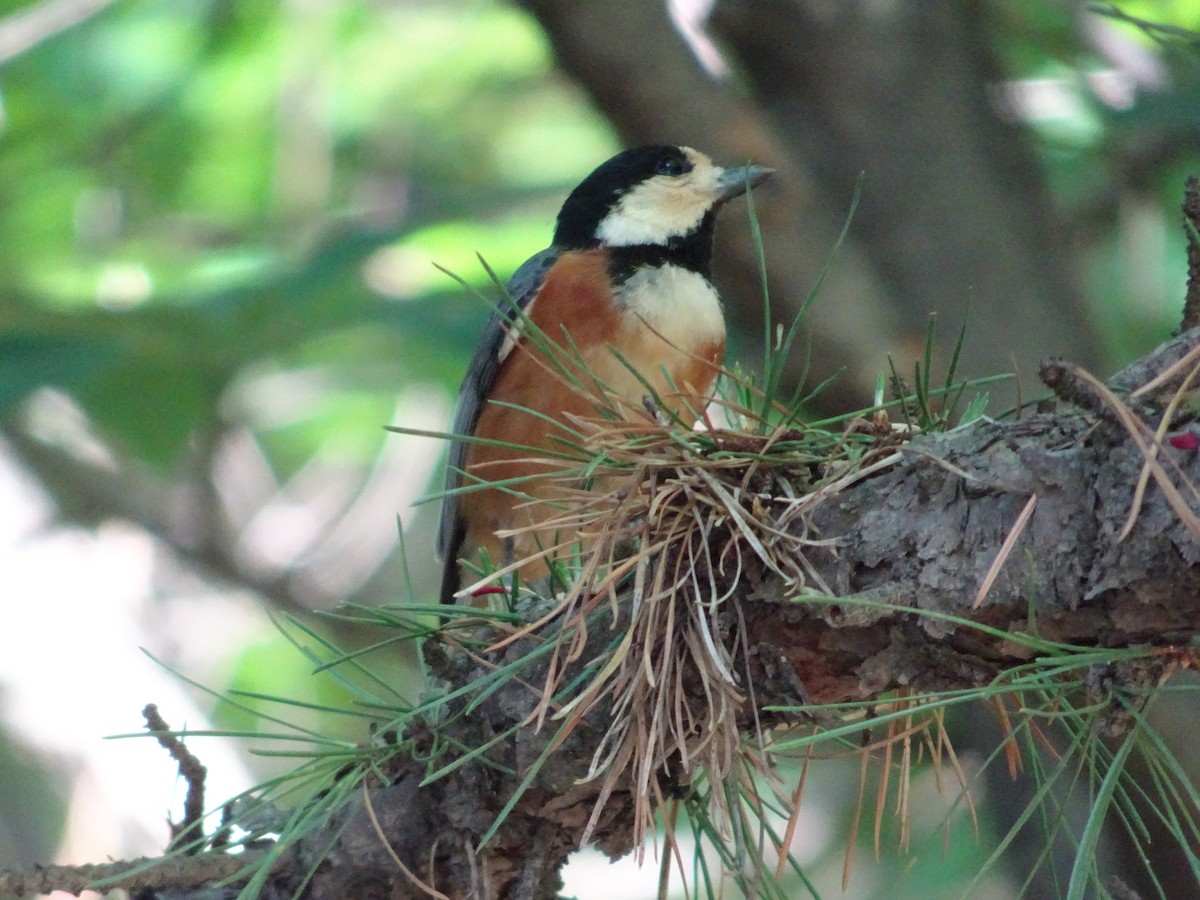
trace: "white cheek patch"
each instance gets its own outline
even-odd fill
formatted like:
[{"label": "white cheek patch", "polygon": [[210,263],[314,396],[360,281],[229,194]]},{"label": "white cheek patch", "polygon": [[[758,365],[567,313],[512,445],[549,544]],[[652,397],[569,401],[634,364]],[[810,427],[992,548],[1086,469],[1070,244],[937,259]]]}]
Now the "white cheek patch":
[{"label": "white cheek patch", "polygon": [[596,234],[601,243],[610,246],[632,246],[664,243],[672,237],[685,235],[698,226],[708,208],[698,203],[684,205],[682,209],[671,209],[676,205],[668,202],[671,198],[649,196],[660,192],[650,190],[653,184],[647,183],[629,194],[604,218]]},{"label": "white cheek patch", "polygon": [[723,170],[713,164],[701,154],[691,151],[693,169],[684,176],[656,176],[636,186],[621,198],[600,224],[596,234],[601,243],[611,246],[629,246],[662,244],[674,237],[686,235],[697,227],[712,206],[717,194],[717,180]]}]

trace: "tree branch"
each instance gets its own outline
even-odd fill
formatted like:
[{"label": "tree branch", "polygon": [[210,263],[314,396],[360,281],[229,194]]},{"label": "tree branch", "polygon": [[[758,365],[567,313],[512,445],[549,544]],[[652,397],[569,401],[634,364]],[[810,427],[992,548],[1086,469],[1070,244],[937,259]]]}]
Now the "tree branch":
[{"label": "tree branch", "polygon": [[[980,421],[949,433],[920,436],[902,447],[896,465],[853,486],[818,507],[808,527],[827,542],[812,551],[812,570],[837,596],[805,596],[770,571],[746,569],[717,615],[742,688],[752,684],[756,708],[746,700],[736,712],[743,730],[810,720],[821,704],[878,698],[897,687],[916,692],[985,686],[1037,655],[1020,636],[1087,647],[1151,646],[1142,680],[1151,683],[1174,662],[1190,662],[1178,648],[1200,633],[1200,545],[1170,504],[1165,482],[1152,480],[1144,493],[1137,489],[1146,457],[1126,427],[1069,407],[1010,423]],[[365,778],[372,816],[360,796],[340,809],[329,826],[282,849],[262,896],[290,896],[312,872],[304,897],[427,897],[426,887],[454,898],[480,895],[554,897],[558,870],[585,833],[602,788],[587,772],[611,712],[602,703],[566,731],[554,722],[535,727],[548,658],[528,662],[546,635],[535,631],[491,652],[430,645],[430,666],[449,688],[436,726],[413,724],[390,761]],[[614,857],[631,851],[636,795],[619,788],[604,800],[591,840]],[[1200,346],[1200,329],[1178,337],[1110,382],[1118,387],[1165,372]],[[1200,454],[1167,445],[1157,452],[1164,471],[1194,511],[1200,506],[1191,487],[1200,481]],[[424,785],[426,759],[434,746],[491,747],[487,754]],[[1106,671],[1091,682],[1100,693],[1140,679]],[[479,853],[473,852],[507,803],[517,796],[503,823]],[[1151,431],[1166,397],[1141,397]],[[80,880],[39,875],[38,888],[78,886]],[[521,676],[490,682],[498,668],[522,660]],[[1013,526],[1033,495],[1039,499],[1013,541]],[[500,636],[481,626],[471,643]],[[666,771],[658,773],[660,791],[672,790]],[[681,616],[696,610],[694,602],[679,599]],[[997,568],[997,557],[1007,540],[1012,550]],[[985,577],[992,585],[980,603],[977,596]],[[443,766],[462,751],[449,751],[437,761]],[[1120,538],[1136,506],[1132,529]],[[200,897],[185,890],[171,897]]]}]

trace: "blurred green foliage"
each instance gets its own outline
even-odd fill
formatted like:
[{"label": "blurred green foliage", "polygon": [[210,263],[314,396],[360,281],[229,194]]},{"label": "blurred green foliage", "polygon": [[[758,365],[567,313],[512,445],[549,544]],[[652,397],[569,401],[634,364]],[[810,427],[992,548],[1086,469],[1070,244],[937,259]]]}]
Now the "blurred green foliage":
[{"label": "blurred green foliage", "polygon": [[451,385],[486,310],[431,266],[437,261],[483,284],[475,249],[504,271],[546,242],[557,196],[614,143],[604,127],[567,87],[549,76],[549,50],[534,24],[508,7],[489,2],[281,4],[137,0],[117,4],[7,62],[0,74],[3,120],[0,154],[0,416],[12,415],[29,392],[48,384],[69,392],[101,434],[133,457],[165,469],[177,464],[190,436],[228,414],[221,403],[231,385],[258,372],[324,367],[330,374],[312,405],[311,428],[298,421],[266,441],[286,474],[315,450],[331,426],[371,438],[345,442],[365,463],[377,452],[398,386],[418,379]]},{"label": "blurred green foliage", "polygon": [[1200,167],[1200,5],[1186,0],[1127,0],[1088,3],[1086,9],[1102,15],[1085,20],[1077,6],[1002,0],[994,5],[1005,27],[990,39],[1008,77],[1041,86],[1040,97],[1022,111],[1052,192],[1051,201],[1063,216],[1081,259],[1085,290],[1093,311],[1094,323],[1115,366],[1137,358],[1177,325],[1186,279],[1185,238],[1177,216],[1185,178]]}]

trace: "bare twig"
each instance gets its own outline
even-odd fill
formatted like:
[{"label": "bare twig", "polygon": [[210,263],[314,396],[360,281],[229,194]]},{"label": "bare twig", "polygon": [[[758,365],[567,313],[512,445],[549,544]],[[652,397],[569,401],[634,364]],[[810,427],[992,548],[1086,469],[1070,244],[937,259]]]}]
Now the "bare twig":
[{"label": "bare twig", "polygon": [[1188,279],[1181,327],[1185,330],[1200,324],[1200,179],[1193,175],[1187,179],[1182,210],[1185,235],[1187,242]]},{"label": "bare twig", "polygon": [[1086,383],[1080,376],[1075,366],[1060,358],[1053,357],[1045,359],[1039,369],[1039,377],[1061,400],[1088,411],[1113,424],[1119,424],[1119,418]]},{"label": "bare twig", "polygon": [[82,866],[34,866],[27,870],[0,869],[0,894],[22,896],[30,894],[46,894],[56,891],[78,894],[102,884],[106,890],[121,888],[135,894],[143,890],[151,892],[165,888],[183,889],[216,883],[236,875],[254,865],[264,854],[260,851],[248,851],[240,855],[214,854],[168,859],[141,859]]},{"label": "bare twig", "polygon": [[178,849],[193,841],[197,842],[188,852],[197,852],[199,848],[198,838],[202,835],[201,825],[203,818],[206,768],[199,760],[172,731],[159,712],[156,704],[146,704],[142,712],[147,728],[156,738],[158,742],[178,764],[180,774],[188,785],[182,823],[172,825],[172,840],[168,849]]}]

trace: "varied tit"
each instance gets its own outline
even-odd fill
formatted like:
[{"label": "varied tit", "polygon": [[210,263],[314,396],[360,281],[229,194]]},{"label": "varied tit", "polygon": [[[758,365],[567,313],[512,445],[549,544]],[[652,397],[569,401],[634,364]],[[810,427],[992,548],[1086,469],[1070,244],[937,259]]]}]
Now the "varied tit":
[{"label": "varied tit", "polygon": [[[689,147],[649,146],[624,151],[598,167],[571,192],[560,210],[551,246],[527,260],[506,284],[510,301],[487,324],[461,386],[452,427],[454,435],[475,437],[479,442],[455,441],[450,448],[446,490],[487,482],[505,485],[446,495],[437,545],[445,565],[440,601],[452,603],[462,586],[461,561],[479,562],[482,550],[496,566],[518,562],[560,542],[558,535],[532,529],[502,539],[496,532],[535,526],[562,513],[551,498],[563,488],[542,476],[562,466],[546,458],[560,454],[570,416],[597,417],[599,387],[592,393],[561,374],[562,359],[588,374],[580,382],[606,386],[605,408],[612,408],[614,396],[628,410],[642,410],[647,389],[631,367],[652,387],[669,415],[694,423],[711,397],[725,348],[725,327],[720,300],[709,277],[714,221],[719,206],[765,179],[773,170],[758,166],[724,169]],[[522,566],[521,577],[526,583],[548,573],[544,561]],[[536,327],[537,341],[521,333],[526,321]],[[552,342],[557,365],[546,358]]]}]

